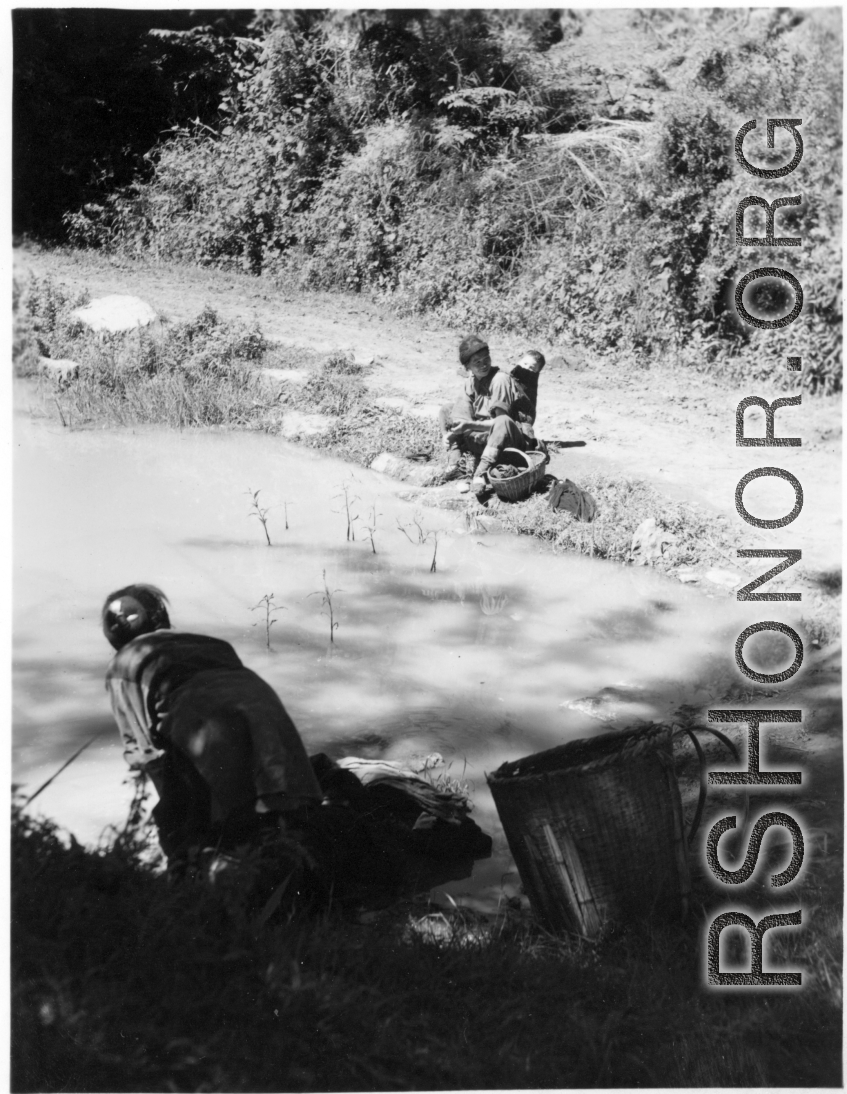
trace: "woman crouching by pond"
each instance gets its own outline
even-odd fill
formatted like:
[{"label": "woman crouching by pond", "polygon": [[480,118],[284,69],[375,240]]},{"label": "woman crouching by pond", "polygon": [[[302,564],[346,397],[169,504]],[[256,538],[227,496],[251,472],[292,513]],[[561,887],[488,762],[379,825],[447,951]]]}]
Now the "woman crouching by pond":
[{"label": "woman crouching by pond", "polygon": [[165,595],[153,585],[134,583],[108,595],[101,613],[103,632],[115,651],[105,679],[129,767],[150,777],[159,797],[152,815],[171,873],[198,872],[212,878],[222,870],[235,869],[254,852],[260,854],[259,879],[248,896],[261,902],[285,883],[292,901],[318,905],[379,906],[450,880],[469,876],[475,859],[490,856],[491,840],[465,815],[470,807],[464,795],[441,791],[388,763],[374,765],[350,759],[336,763],[323,753],[309,758],[298,731],[272,687],[244,665],[231,645],[221,639],[172,630]]}]

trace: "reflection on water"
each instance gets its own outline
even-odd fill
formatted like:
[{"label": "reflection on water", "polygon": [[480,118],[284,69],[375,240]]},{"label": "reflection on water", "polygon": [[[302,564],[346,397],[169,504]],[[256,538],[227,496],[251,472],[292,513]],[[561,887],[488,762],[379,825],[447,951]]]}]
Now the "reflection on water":
[{"label": "reflection on water", "polygon": [[487,587],[483,585],[480,590],[480,608],[484,615],[488,616],[497,615],[502,612],[508,601],[508,594],[504,592],[497,587]]},{"label": "reflection on water", "polygon": [[[362,469],[351,475],[349,466],[271,438],[249,434],[61,431],[23,420],[18,424],[15,476],[14,776],[32,789],[92,734],[112,725],[102,679],[110,652],[99,630],[99,607],[108,591],[132,581],[152,581],[169,595],[175,627],[224,637],[280,693],[311,751],[399,758],[439,751],[472,783],[479,822],[495,831],[502,855],[479,869],[472,888],[498,890],[510,866],[483,775],[504,761],[609,727],[574,702],[607,688],[640,686],[639,716],[663,717],[676,708],[707,669],[719,694],[730,675],[731,632],[739,623],[728,599],[710,599],[641,568],[636,571],[583,557],[553,556],[528,540],[469,533],[463,513],[427,509],[425,542],[401,531],[414,526],[420,512],[398,497],[401,486]],[[116,731],[101,736],[38,800],[43,811],[91,842],[106,823],[121,821],[127,793]],[[336,502],[346,482],[362,511],[375,514],[369,535],[348,542],[346,517]],[[243,495],[248,487],[261,490],[272,546],[268,547]],[[266,629],[251,609],[270,593],[279,611],[266,649]],[[337,625],[330,644],[323,572]],[[438,536],[438,572],[430,572],[435,532]]]}]

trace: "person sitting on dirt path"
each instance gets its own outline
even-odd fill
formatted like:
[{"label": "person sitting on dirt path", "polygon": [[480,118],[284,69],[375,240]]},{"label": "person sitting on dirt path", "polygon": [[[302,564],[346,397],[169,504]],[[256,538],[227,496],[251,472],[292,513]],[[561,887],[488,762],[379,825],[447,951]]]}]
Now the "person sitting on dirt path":
[{"label": "person sitting on dirt path", "polygon": [[149,774],[160,799],[152,813],[171,872],[198,867],[211,878],[258,853],[261,866],[250,883],[250,899],[262,904],[280,886],[296,904],[379,906],[457,878],[469,877],[476,859],[490,856],[491,841],[466,814],[471,807],[463,795],[438,789],[385,763],[387,771],[363,781],[358,770],[376,765],[350,758],[337,764],[322,754],[309,758],[299,734],[273,689],[243,664],[230,643],[211,637],[172,630],[165,595],[153,585],[131,584],[109,595],[102,609],[102,629],[116,653],[107,671],[106,684],[130,768]]},{"label": "person sitting on dirt path", "polygon": [[462,456],[468,452],[479,459],[470,488],[479,494],[488,487],[487,472],[497,463],[504,448],[515,448],[523,451],[535,446],[534,434],[517,420],[522,398],[510,376],[492,364],[488,345],[479,336],[471,335],[462,340],[459,347],[460,361],[468,374],[462,394],[454,404],[441,407],[439,420],[448,454],[448,478],[460,477]]}]

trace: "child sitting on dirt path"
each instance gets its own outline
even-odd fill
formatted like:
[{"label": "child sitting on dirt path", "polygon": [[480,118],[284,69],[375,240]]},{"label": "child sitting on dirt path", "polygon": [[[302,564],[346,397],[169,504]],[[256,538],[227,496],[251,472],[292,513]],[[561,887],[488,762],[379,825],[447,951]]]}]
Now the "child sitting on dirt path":
[{"label": "child sitting on dirt path", "polygon": [[539,376],[546,364],[545,356],[538,350],[531,349],[526,351],[512,368],[510,374],[524,400],[526,405],[521,407],[518,413],[519,420],[533,426],[537,415],[537,404]]},{"label": "child sitting on dirt path", "polygon": [[460,361],[468,374],[462,394],[454,404],[442,407],[438,417],[448,452],[447,479],[460,477],[462,454],[469,453],[480,458],[470,487],[477,495],[488,487],[487,472],[497,463],[504,448],[515,448],[523,451],[536,446],[531,422],[520,422],[521,404],[528,404],[528,400],[508,374],[492,365],[488,344],[476,335],[470,335],[461,342],[459,348]]}]

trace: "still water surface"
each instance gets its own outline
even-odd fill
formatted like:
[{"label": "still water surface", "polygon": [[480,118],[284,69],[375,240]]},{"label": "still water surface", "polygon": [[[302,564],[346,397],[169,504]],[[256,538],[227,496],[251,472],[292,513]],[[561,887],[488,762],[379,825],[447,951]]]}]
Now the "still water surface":
[{"label": "still water surface", "polygon": [[[491,902],[511,867],[484,777],[503,761],[609,728],[573,703],[606,687],[630,687],[626,717],[664,717],[683,702],[708,702],[729,670],[733,621],[726,598],[715,599],[650,572],[569,555],[554,555],[528,539],[467,531],[464,514],[423,507],[400,497],[403,485],[267,436],[247,433],[147,431],[71,431],[25,419],[16,427],[13,689],[14,778],[30,792],[82,743],[100,731],[97,741],[32,804],[86,842],[95,842],[106,825],[122,821],[128,798],[123,759],[102,683],[111,651],[99,629],[99,608],[109,591],[136,580],[158,584],[169,596],[174,626],[230,640],[245,663],[266,678],[282,697],[311,751],[401,759],[437,751],[473,787],[476,820],[496,836],[496,857],[450,891]],[[268,547],[247,492],[258,490],[273,546]],[[274,618],[268,645],[262,597],[273,596]],[[347,540],[344,486],[353,517],[354,540]],[[333,643],[324,585],[332,596]],[[436,573],[430,571],[437,532]]]}]

